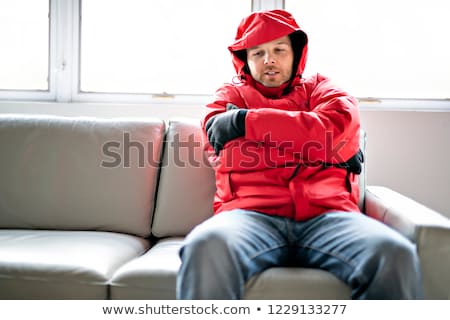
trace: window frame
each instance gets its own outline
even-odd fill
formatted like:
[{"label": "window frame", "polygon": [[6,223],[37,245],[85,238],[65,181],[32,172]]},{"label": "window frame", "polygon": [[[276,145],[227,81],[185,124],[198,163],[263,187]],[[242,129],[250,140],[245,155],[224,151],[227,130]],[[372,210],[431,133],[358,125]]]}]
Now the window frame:
[{"label": "window frame", "polygon": [[[134,93],[114,93],[80,92],[80,42],[81,12],[82,0],[49,0],[49,69],[48,73],[49,83],[48,90],[0,90],[0,100],[15,101],[45,101],[65,103],[76,103],[80,102],[97,103],[125,103],[148,104],[152,103],[161,104],[203,104],[209,101],[213,93],[209,95],[193,94],[178,94],[174,95],[163,93],[150,94]],[[446,99],[388,99],[364,97],[359,98],[361,108],[369,110],[425,110],[450,111],[450,97]],[[251,9],[253,11],[284,8],[284,0],[248,0],[252,2]]]}]

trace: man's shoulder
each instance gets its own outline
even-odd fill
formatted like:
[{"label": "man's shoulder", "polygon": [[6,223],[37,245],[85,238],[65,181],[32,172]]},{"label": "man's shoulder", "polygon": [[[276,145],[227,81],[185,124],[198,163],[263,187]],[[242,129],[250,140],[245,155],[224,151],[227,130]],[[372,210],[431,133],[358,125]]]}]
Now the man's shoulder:
[{"label": "man's shoulder", "polygon": [[255,91],[256,89],[244,82],[240,82],[238,83],[224,83],[221,87],[217,89],[216,94],[216,96],[227,95],[237,96],[241,97],[247,94],[244,94],[249,91]]},{"label": "man's shoulder", "polygon": [[246,85],[241,83],[225,83],[217,89],[214,95],[215,102],[220,101],[228,103],[229,102],[234,104],[240,107],[244,107],[245,103],[243,98],[245,95],[244,93]]},{"label": "man's shoulder", "polygon": [[316,85],[321,82],[326,81],[330,81],[330,78],[320,73],[316,73],[314,74],[308,75],[302,78],[301,84],[308,85]]},{"label": "man's shoulder", "polygon": [[226,95],[233,94],[238,94],[239,90],[239,88],[241,85],[242,84],[229,83],[225,83],[217,89],[215,94],[221,96],[219,95],[228,94]]},{"label": "man's shoulder", "polygon": [[344,92],[340,85],[330,78],[320,73],[317,73],[303,78],[300,85],[303,86],[306,91],[310,95],[316,92],[321,93],[331,91],[340,91]]},{"label": "man's shoulder", "polygon": [[218,90],[224,89],[225,90],[238,91],[244,88],[251,87],[245,82],[238,82],[234,83],[229,82],[225,82]]}]

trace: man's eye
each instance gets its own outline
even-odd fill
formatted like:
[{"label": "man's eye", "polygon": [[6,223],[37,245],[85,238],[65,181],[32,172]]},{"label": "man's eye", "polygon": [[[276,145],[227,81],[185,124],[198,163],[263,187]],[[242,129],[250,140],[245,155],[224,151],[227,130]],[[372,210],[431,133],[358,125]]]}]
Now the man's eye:
[{"label": "man's eye", "polygon": [[262,51],[257,51],[253,53],[253,56],[261,56],[263,54]]}]

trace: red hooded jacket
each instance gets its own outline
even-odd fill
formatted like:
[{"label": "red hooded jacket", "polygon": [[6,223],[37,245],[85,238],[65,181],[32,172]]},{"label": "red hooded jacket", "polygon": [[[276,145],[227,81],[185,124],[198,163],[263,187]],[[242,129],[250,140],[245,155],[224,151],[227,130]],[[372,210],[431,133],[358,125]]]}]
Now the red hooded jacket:
[{"label": "red hooded jacket", "polygon": [[[288,12],[281,10],[272,10],[263,12],[255,12],[243,19],[237,30],[235,41],[229,48],[237,74],[241,81],[237,84],[226,84],[217,91],[213,102],[207,105],[207,112],[202,121],[203,132],[208,119],[217,114],[226,111],[226,104],[230,103],[248,110],[245,120],[245,136],[227,142],[219,155],[215,155],[211,146],[207,143],[209,163],[215,168],[217,189],[214,201],[214,213],[238,208],[251,210],[267,214],[288,217],[298,220],[305,220],[329,211],[358,211],[358,176],[353,173],[348,174],[347,170],[329,165],[345,162],[359,150],[359,112],[356,100],[345,92],[333,85],[329,79],[319,74],[305,79],[301,77],[305,66],[307,53],[307,37]],[[290,35],[294,53],[294,71],[291,80],[277,88],[268,88],[255,81],[246,70],[246,59],[241,57],[245,49],[286,36]]]}]

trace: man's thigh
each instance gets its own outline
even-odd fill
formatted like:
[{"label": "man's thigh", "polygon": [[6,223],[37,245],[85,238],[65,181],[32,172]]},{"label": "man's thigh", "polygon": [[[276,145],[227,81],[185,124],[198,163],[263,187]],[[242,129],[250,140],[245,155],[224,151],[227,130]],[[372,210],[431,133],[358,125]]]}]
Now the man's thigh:
[{"label": "man's thigh", "polygon": [[[185,242],[186,246],[195,241],[215,241],[222,244],[226,244],[227,248],[243,262],[251,264],[252,262],[265,264],[266,263],[279,265],[285,263],[288,251],[288,246],[286,234],[287,226],[285,218],[275,217],[251,211],[238,209],[217,214],[195,227],[187,237]],[[219,251],[212,254],[221,254]]]},{"label": "man's thigh", "polygon": [[408,240],[394,230],[379,222],[360,213],[344,212],[333,212],[318,217],[303,223],[295,224],[294,231],[295,237],[293,246],[296,263],[303,266],[325,269],[333,272],[336,267],[339,272],[345,273],[350,272],[354,269],[359,267],[369,259],[374,257],[385,248],[396,246],[413,246]]}]

